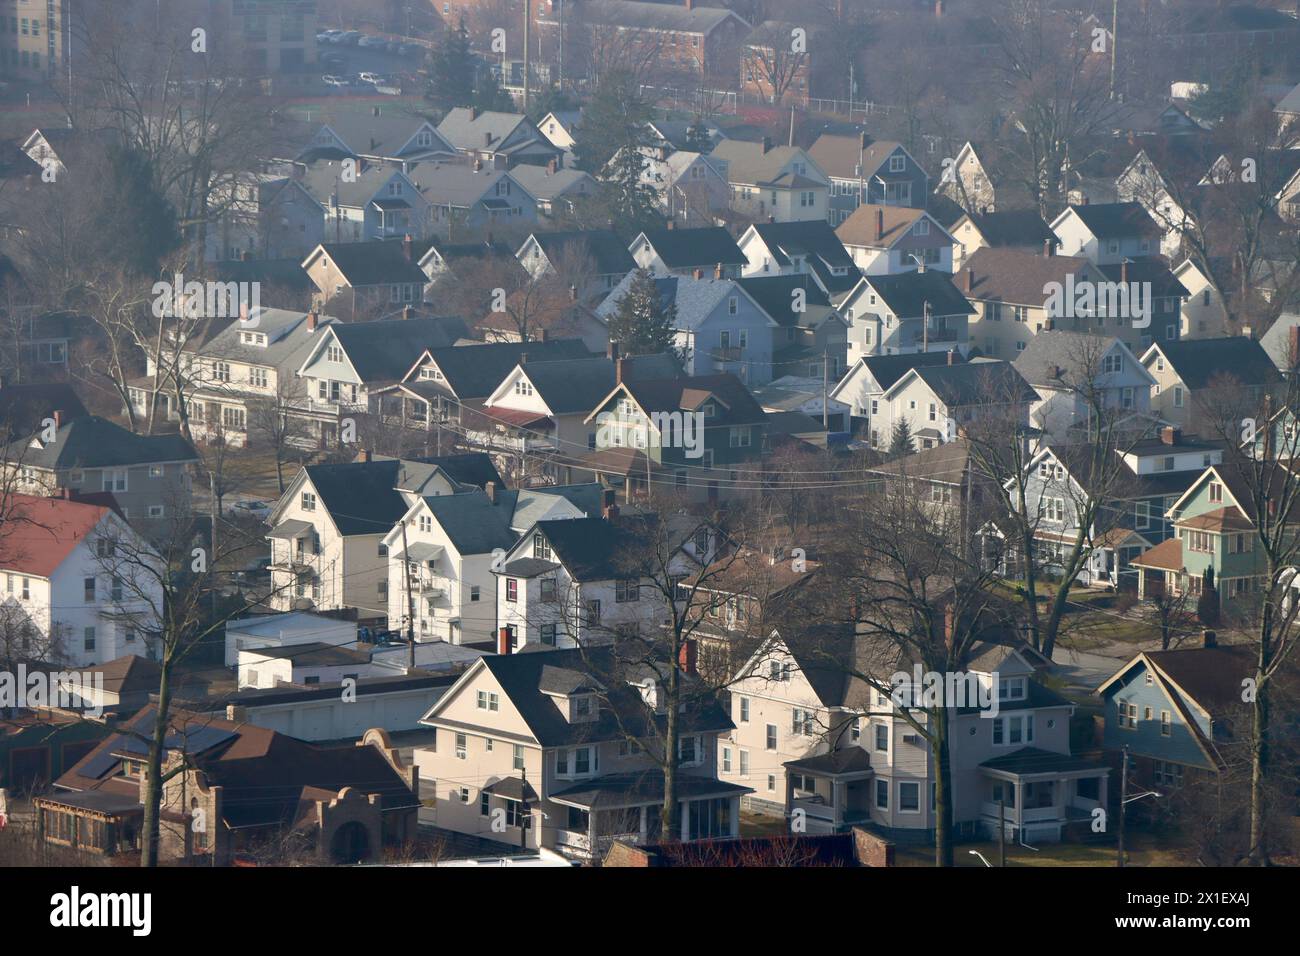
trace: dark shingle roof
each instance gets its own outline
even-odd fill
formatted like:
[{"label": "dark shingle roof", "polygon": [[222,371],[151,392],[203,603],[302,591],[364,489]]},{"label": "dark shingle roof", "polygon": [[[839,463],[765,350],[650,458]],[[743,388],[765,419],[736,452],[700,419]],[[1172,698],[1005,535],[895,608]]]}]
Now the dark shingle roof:
[{"label": "dark shingle roof", "polygon": [[[811,275],[804,274],[745,278],[736,281],[763,311],[783,327],[799,326],[812,319],[820,321],[831,307],[830,300]],[[795,289],[804,289],[805,310],[797,313],[794,309],[794,298],[792,294]]]},{"label": "dark shingle roof", "polygon": [[11,459],[32,467],[52,469],[115,467],[152,463],[197,461],[199,457],[192,445],[180,435],[139,435],[99,416],[85,416],[63,424],[58,430],[55,441],[39,447],[27,447],[27,440],[20,440],[11,444],[7,452]]},{"label": "dark shingle roof", "polygon": [[0,440],[10,440],[20,436],[33,434],[39,430],[44,419],[52,416],[55,411],[61,411],[63,422],[87,416],[88,412],[73,388],[64,383],[10,385],[0,388]]},{"label": "dark shingle roof", "polygon": [[719,263],[726,265],[746,264],[747,260],[734,239],[726,229],[721,227],[703,227],[688,229],[647,229],[643,234],[660,257],[669,268],[712,267]]},{"label": "dark shingle roof", "polygon": [[[904,375],[913,368],[944,365],[948,365],[948,352],[930,352],[893,355],[881,355],[868,357],[862,360],[865,365],[882,389],[887,390]],[[959,353],[953,353],[953,362],[964,363],[966,359]]]},{"label": "dark shingle roof", "polygon": [[[538,362],[532,361],[530,353],[530,360],[525,367],[525,372],[538,394],[554,414],[591,412],[615,387],[615,362],[609,358],[598,357]],[[668,354],[638,356],[624,360],[624,375],[628,378],[659,378],[681,374],[680,365]]]},{"label": "dark shingle roof", "polygon": [[450,318],[413,319],[334,324],[330,327],[362,381],[368,383],[399,381],[407,372],[415,358],[426,349],[449,347],[467,332],[461,320]]},{"label": "dark shingle roof", "polygon": [[418,261],[428,247],[428,243],[413,248],[411,258],[407,259],[403,247],[403,239],[361,242],[321,244],[324,252],[353,287],[399,283],[425,283],[428,279],[418,265]]},{"label": "dark shingle roof", "polygon": [[1231,375],[1243,384],[1249,385],[1273,383],[1280,380],[1280,374],[1268,355],[1258,342],[1244,335],[1210,339],[1194,339],[1158,343],[1159,349],[1187,387],[1194,390],[1208,387],[1216,377]]},{"label": "dark shingle roof", "polygon": [[591,354],[580,339],[565,339],[545,342],[504,342],[431,349],[431,356],[456,396],[462,400],[487,398],[518,363],[520,355],[527,355],[529,361],[588,358]]},{"label": "dark shingle roof", "polygon": [[394,488],[401,463],[397,458],[368,462],[310,465],[305,468],[308,477],[315,488],[323,506],[330,513],[341,535],[382,534],[388,532],[407,509],[404,500]]},{"label": "dark shingle roof", "polygon": [[934,392],[947,407],[982,403],[1005,402],[1009,400],[1032,401],[1039,396],[1009,362],[996,361],[917,368],[916,373]]},{"label": "dark shingle roof", "polygon": [[964,293],[968,299],[988,300],[1042,308],[1046,301],[1045,289],[1050,282],[1064,285],[1067,274],[1077,276],[1095,269],[1087,258],[1058,255],[1046,256],[1033,251],[1007,247],[999,248],[983,247],[968,256],[964,268],[953,278],[959,289],[966,290],[965,283],[969,275],[970,290]]},{"label": "dark shingle roof", "polygon": [[624,274],[635,269],[636,264],[623,241],[611,229],[545,232],[534,232],[533,237],[550,259],[558,255],[564,256],[569,248],[578,254],[590,257],[595,266],[595,271],[601,275]]},{"label": "dark shingle roof", "polygon": [[988,246],[994,247],[1011,246],[1041,247],[1045,241],[1056,242],[1056,236],[1035,209],[1016,209],[979,214],[971,213],[970,218]]},{"label": "dark shingle roof", "polygon": [[932,316],[973,314],[975,310],[953,283],[951,276],[941,271],[928,270],[908,272],[892,275],[870,276],[865,278],[893,313],[902,318],[919,317],[924,314],[924,308],[927,303]]},{"label": "dark shingle roof", "polygon": [[596,581],[637,575],[625,573],[628,563],[637,560],[637,543],[647,530],[641,518],[626,518],[610,521],[599,517],[539,521],[534,526],[535,532],[544,534],[551,545],[556,557],[577,581]]},{"label": "dark shingle roof", "polygon": [[1197,703],[1208,708],[1213,713],[1220,713],[1241,703],[1242,676],[1253,673],[1256,656],[1250,647],[1226,645],[1208,648],[1202,647],[1149,652],[1145,656]]},{"label": "dark shingle roof", "polygon": [[1140,203],[1133,202],[1074,205],[1069,207],[1096,237],[1103,239],[1117,239],[1135,236],[1158,237],[1160,233],[1158,224]]},{"label": "dark shingle roof", "polygon": [[512,509],[506,501],[500,500],[494,505],[484,493],[473,492],[459,495],[425,497],[425,503],[461,555],[490,553],[496,548],[508,549],[516,542],[517,536],[510,530],[509,523]]},{"label": "dark shingle roof", "polygon": [[717,416],[707,420],[706,427],[760,423],[766,419],[764,411],[747,387],[732,373],[664,379],[624,381],[624,386],[646,412],[663,411],[696,410],[707,395],[715,395],[726,406],[717,408]]}]

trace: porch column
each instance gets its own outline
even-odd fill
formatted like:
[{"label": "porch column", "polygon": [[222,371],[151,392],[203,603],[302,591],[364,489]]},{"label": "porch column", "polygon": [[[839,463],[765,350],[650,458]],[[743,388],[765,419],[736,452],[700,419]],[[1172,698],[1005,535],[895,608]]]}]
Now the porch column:
[{"label": "porch column", "polygon": [[596,814],[594,809],[588,809],[588,815],[587,838],[588,843],[587,850],[594,854],[596,850],[597,841],[596,834]]},{"label": "porch column", "polygon": [[845,797],[845,789],[844,784],[836,780],[831,780],[831,796],[833,815],[833,825],[838,832],[843,823],[843,812]]},{"label": "porch column", "polygon": [[639,829],[640,841],[643,845],[647,842],[648,836],[648,807],[643,806],[639,808]]},{"label": "porch column", "polygon": [[690,801],[680,801],[680,816],[681,816],[679,837],[682,842],[686,842],[689,840],[690,826]]},{"label": "porch column", "polygon": [[791,775],[787,772],[785,775],[785,789],[786,793],[785,800],[785,810],[788,817],[794,809],[793,805],[794,797],[794,790]]},{"label": "porch column", "polygon": [[1016,780],[1013,785],[1015,796],[1015,806],[1013,810],[1013,818],[1018,825],[1022,825],[1024,820],[1024,785],[1020,780]]},{"label": "porch column", "polygon": [[1145,585],[1147,574],[1147,569],[1141,567],[1138,574],[1138,595],[1139,599],[1145,599]]},{"label": "porch column", "polygon": [[737,796],[730,799],[731,808],[730,817],[730,837],[739,837],[740,798]]}]

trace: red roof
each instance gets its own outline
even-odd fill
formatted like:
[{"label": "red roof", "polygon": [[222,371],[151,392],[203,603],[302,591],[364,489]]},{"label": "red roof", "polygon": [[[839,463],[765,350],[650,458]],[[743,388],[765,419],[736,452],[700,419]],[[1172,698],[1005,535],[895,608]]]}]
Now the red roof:
[{"label": "red roof", "polygon": [[91,534],[111,509],[103,506],[71,501],[60,498],[45,498],[16,494],[12,500],[12,510],[0,539],[0,569],[49,578],[75,548]]}]

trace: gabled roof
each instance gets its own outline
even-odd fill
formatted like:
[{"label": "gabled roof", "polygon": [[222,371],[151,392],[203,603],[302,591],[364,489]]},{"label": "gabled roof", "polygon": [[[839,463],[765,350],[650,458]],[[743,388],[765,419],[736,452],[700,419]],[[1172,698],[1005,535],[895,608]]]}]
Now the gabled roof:
[{"label": "gabled roof", "polygon": [[735,20],[743,26],[748,26],[744,20],[730,10],[716,7],[698,6],[682,6],[633,0],[585,0],[579,13],[583,22],[655,31],[665,31],[708,34],[728,20]]},{"label": "gabled roof", "polygon": [[410,367],[411,357],[427,349],[448,347],[465,335],[464,323],[452,318],[412,318],[355,323],[339,323],[329,326],[326,335],[336,338],[360,379],[367,384],[401,380]]},{"label": "gabled roof", "polygon": [[545,342],[503,342],[447,347],[429,350],[429,356],[443,374],[448,385],[460,400],[487,398],[518,363],[521,355],[526,355],[529,361],[542,362],[552,360],[588,358],[591,354],[580,339],[562,339]]},{"label": "gabled roof", "polygon": [[73,420],[89,414],[73,388],[65,383],[7,385],[0,388],[0,441],[10,440],[19,436],[34,434],[39,430],[44,419],[52,417],[59,410],[63,421]]},{"label": "gabled roof", "polygon": [[624,517],[608,520],[601,516],[539,521],[533,527],[532,532],[543,534],[551,545],[557,561],[561,563],[574,579],[580,581],[601,581],[625,577],[641,577],[630,565],[643,557],[638,546],[647,533],[646,520],[638,517]]},{"label": "gabled roof", "polygon": [[[308,313],[267,308],[252,311],[248,322],[232,320],[198,347],[198,353],[206,358],[244,362],[254,365],[296,370],[305,356],[317,342],[325,327],[338,322],[331,316],[319,316],[315,332],[308,329]],[[242,341],[242,333],[246,331],[254,331],[267,337],[267,346],[253,346]]]},{"label": "gabled roof", "polygon": [[513,184],[512,190],[519,190],[532,202],[535,198],[512,173],[502,169],[482,168],[476,170],[472,165],[456,162],[423,164],[412,173],[411,177],[422,196],[435,205],[450,205],[457,208],[468,208],[481,199],[487,204],[494,201],[509,205],[510,199],[484,195],[494,191],[499,181],[506,180]]},{"label": "gabled roof", "polygon": [[[539,396],[553,414],[589,413],[615,386],[615,362],[606,356],[552,361],[530,361],[523,368],[523,372]],[[662,378],[681,374],[681,367],[671,355],[661,354],[636,356],[623,359],[625,378]],[[491,414],[491,408],[485,408],[485,414]]]},{"label": "gabled roof", "polygon": [[[433,130],[433,125],[426,118],[409,113],[385,111],[380,107],[365,111],[353,110],[339,112],[323,125],[336,135],[355,156],[398,156],[423,125]],[[451,151],[451,146],[434,130],[433,146],[416,148],[407,152]],[[304,150],[305,154],[318,147],[313,145]]]},{"label": "gabled roof", "polygon": [[571,253],[591,258],[596,273],[602,275],[625,274],[636,269],[636,264],[624,243],[612,230],[604,229],[589,230],[535,231],[530,237],[542,250],[553,265],[557,256],[563,257]]},{"label": "gabled roof", "polygon": [[[786,328],[801,327],[815,328],[834,312],[826,292],[809,273],[779,276],[758,276],[736,280],[738,285],[757,303],[759,307],[779,325]],[[803,311],[795,311],[795,290],[802,290],[804,307]]]},{"label": "gabled roof", "polygon": [[926,448],[895,460],[869,469],[872,473],[951,485],[961,485],[971,471],[971,459],[969,443],[966,439],[958,438],[953,441]]},{"label": "gabled roof", "polygon": [[[1015,209],[983,213],[967,213],[962,217],[970,220],[989,247],[1019,246],[1040,249],[1044,242],[1051,242],[1055,245],[1058,239],[1036,209]],[[954,225],[954,229],[961,223],[959,219]]]},{"label": "gabled roof", "polygon": [[832,227],[824,219],[780,223],[760,223],[750,227],[771,253],[774,261],[781,268],[789,268],[797,257],[802,256],[821,286],[832,296],[849,291],[856,285],[860,272]]},{"label": "gabled roof", "polygon": [[[789,162],[807,154],[796,146],[771,146],[765,153],[763,143],[731,139],[726,139],[719,143],[711,154],[712,158],[727,162],[727,178],[729,182],[750,185],[777,185],[775,181]],[[794,183],[785,183],[786,188],[794,188]],[[813,170],[817,168],[810,158]]]},{"label": "gabled roof", "polygon": [[417,264],[425,248],[413,249],[410,258],[406,257],[403,240],[383,240],[347,243],[321,243],[302,264],[305,270],[321,255],[327,256],[351,287],[358,287],[402,283],[423,285],[428,279]]},{"label": "gabled roof", "polygon": [[[872,140],[862,135],[842,135],[822,133],[808,150],[809,156],[830,176],[840,179],[870,179],[896,150],[903,148],[900,142],[889,140]],[[863,145],[863,139],[868,139],[867,144]]]},{"label": "gabled roof", "polygon": [[1060,388],[1082,385],[1085,374],[1091,370],[1094,377],[1104,383],[1101,362],[1102,357],[1118,347],[1127,357],[1127,362],[1141,369],[1152,385],[1155,381],[1123,342],[1118,338],[1068,330],[1046,330],[1032,337],[1013,362],[1017,370],[1033,385]]},{"label": "gabled roof", "polygon": [[1002,361],[981,361],[963,364],[918,367],[907,373],[889,391],[896,389],[913,376],[923,381],[946,407],[1010,401],[1031,402],[1039,396],[1010,363]]},{"label": "gabled roof", "polygon": [[[707,320],[724,301],[734,295],[752,301],[738,280],[708,277],[699,279],[675,275],[655,277],[653,282],[665,306],[671,305],[676,307],[675,328],[682,330],[693,330]],[[607,323],[616,312],[636,277],[635,271],[624,277],[596,309],[596,315]]]},{"label": "gabled roof", "polygon": [[1280,113],[1295,114],[1300,115],[1300,84],[1297,84],[1276,104],[1275,111]]},{"label": "gabled roof", "polygon": [[11,461],[20,461],[26,466],[55,470],[115,467],[166,462],[195,462],[200,459],[192,445],[179,434],[145,435],[136,434],[106,419],[95,416],[85,416],[64,423],[57,431],[54,441],[47,443],[40,441],[40,436],[11,443],[6,453]]},{"label": "gabled roof", "polygon": [[594,191],[596,184],[595,179],[584,171],[570,168],[551,170],[546,166],[526,164],[518,164],[510,171],[514,180],[538,201],[551,201],[574,189],[585,187],[586,191]]},{"label": "gabled roof", "polygon": [[423,499],[425,505],[461,555],[492,553],[495,548],[508,549],[519,539],[509,526],[514,503],[499,493],[495,505],[484,493],[477,491],[458,495],[429,496]]},{"label": "gabled roof", "polygon": [[1158,224],[1139,202],[1121,202],[1071,205],[1055,219],[1051,225],[1055,230],[1072,211],[1090,232],[1099,239],[1119,239],[1135,237],[1160,238],[1161,232]]},{"label": "gabled roof", "polygon": [[865,275],[859,281],[873,288],[893,313],[903,319],[921,317],[927,304],[932,316],[971,315],[976,311],[954,284],[950,275],[939,270],[928,269],[887,275]]},{"label": "gabled roof", "polygon": [[[849,217],[834,230],[844,246],[891,247],[909,234],[917,221],[929,215],[924,209],[863,203]],[[941,225],[931,217],[933,232],[941,234],[946,232]]]},{"label": "gabled roof", "polygon": [[[1044,290],[1051,282],[1063,286],[1067,275],[1079,275],[1094,268],[1088,258],[1056,255],[1045,256],[1040,253],[1014,248],[985,248],[979,249],[968,257],[962,269],[954,277],[954,281],[969,299],[988,300],[1040,308],[1045,306],[1046,298]],[[965,284],[969,275],[969,287]]]},{"label": "gabled roof", "polygon": [[[949,353],[936,351],[894,355],[880,355],[863,358],[859,361],[870,373],[883,390],[888,390],[911,369],[929,366],[949,365]],[[967,360],[959,353],[955,353],[952,360],[959,365]]]},{"label": "gabled roof", "polygon": [[724,265],[743,265],[748,261],[730,234],[724,227],[701,227],[697,228],[668,228],[650,229],[643,232],[637,238],[644,238],[668,267],[674,269],[697,267],[709,269],[720,263]]},{"label": "gabled roof", "polygon": [[706,420],[706,427],[725,426],[762,423],[766,418],[765,412],[749,390],[736,376],[729,372],[711,375],[645,380],[638,379],[626,380],[621,385],[645,412],[686,410],[695,411],[712,395],[721,403],[715,417]]},{"label": "gabled roof", "polygon": [[1155,352],[1161,353],[1188,388],[1194,390],[1208,388],[1217,378],[1230,376],[1245,385],[1271,384],[1281,380],[1280,374],[1267,353],[1257,341],[1245,336],[1230,336],[1219,338],[1155,342],[1142,357],[1144,365]]},{"label": "gabled roof", "polygon": [[[396,168],[378,164],[365,166],[345,177],[343,164],[335,161],[319,160],[306,166],[300,177],[287,182],[297,184],[323,207],[330,208],[336,196],[338,205],[346,207],[363,207],[377,196],[385,183],[396,176],[400,179],[405,179]],[[409,184],[403,188],[411,188]]]},{"label": "gabled roof", "polygon": [[518,143],[507,148],[507,152],[517,152],[520,146],[527,146],[529,150],[546,151],[559,155],[561,151],[548,141],[524,114],[477,110],[458,106],[449,111],[438,126],[438,132],[459,151],[500,150],[503,142],[522,129],[524,136]]},{"label": "gabled roof", "polygon": [[0,539],[0,568],[49,578],[78,545],[83,544],[110,512],[108,507],[71,501],[59,498],[43,498],[25,495],[12,495],[5,534]]},{"label": "gabled roof", "polygon": [[322,507],[328,512],[341,536],[386,534],[408,509],[402,496],[396,489],[401,461],[394,459],[376,461],[310,465],[304,468],[307,478],[315,489]]},{"label": "gabled roof", "polygon": [[1144,657],[1196,703],[1206,709],[1211,715],[1220,714],[1242,704],[1242,678],[1253,673],[1258,656],[1252,647],[1239,645],[1207,647],[1145,652]]}]

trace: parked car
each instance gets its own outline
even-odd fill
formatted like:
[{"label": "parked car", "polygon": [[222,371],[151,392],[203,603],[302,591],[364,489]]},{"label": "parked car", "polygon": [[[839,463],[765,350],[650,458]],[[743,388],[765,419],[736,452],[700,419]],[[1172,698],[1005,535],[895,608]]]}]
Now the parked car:
[{"label": "parked car", "polygon": [[363,35],[360,31],[346,31],[336,38],[334,42],[342,45],[357,46]]},{"label": "parked car", "polygon": [[349,80],[340,76],[328,74],[322,76],[322,80],[326,85],[336,87],[348,87],[350,84]]},{"label": "parked car", "polygon": [[346,57],[341,53],[334,51],[330,51],[321,55],[319,59],[323,65],[332,69],[340,69],[346,66]]},{"label": "parked car", "polygon": [[316,40],[318,44],[323,43],[332,43],[335,37],[339,35],[341,31],[331,29],[319,32],[316,36]]},{"label": "parked car", "polygon": [[371,35],[363,35],[358,38],[357,46],[365,48],[378,48],[385,47],[387,42],[384,38]]},{"label": "parked car", "polygon": [[360,81],[376,85],[384,82],[384,77],[380,74],[372,72],[363,72],[359,74]]},{"label": "parked car", "polygon": [[237,502],[228,509],[231,515],[237,517],[250,517],[262,521],[269,517],[272,509],[270,505],[264,501],[250,499]]}]

